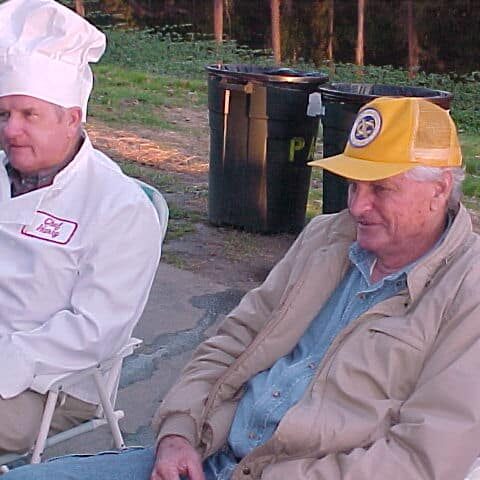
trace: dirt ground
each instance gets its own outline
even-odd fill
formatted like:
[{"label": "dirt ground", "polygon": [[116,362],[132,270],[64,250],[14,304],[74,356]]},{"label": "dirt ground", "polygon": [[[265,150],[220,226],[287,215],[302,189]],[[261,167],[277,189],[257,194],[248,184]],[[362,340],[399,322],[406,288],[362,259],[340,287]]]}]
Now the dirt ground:
[{"label": "dirt ground", "polygon": [[[209,224],[207,219],[209,130],[207,112],[183,108],[172,108],[167,111],[167,118],[172,124],[172,130],[156,130],[130,126],[125,129],[109,127],[95,120],[90,122],[87,129],[94,145],[115,160],[121,162],[126,161],[148,166],[151,175],[152,170],[168,176],[170,183],[162,192],[171,208],[171,213],[179,212],[189,218],[189,228],[181,235],[168,235],[164,245],[163,261],[201,274],[221,284],[247,291],[260,283],[274,265],[283,255],[295,238],[292,234],[265,235],[248,233],[228,227],[216,227]],[[475,207],[471,212],[475,230],[480,233],[480,215]],[[149,181],[148,175],[140,175],[144,180]]]}]

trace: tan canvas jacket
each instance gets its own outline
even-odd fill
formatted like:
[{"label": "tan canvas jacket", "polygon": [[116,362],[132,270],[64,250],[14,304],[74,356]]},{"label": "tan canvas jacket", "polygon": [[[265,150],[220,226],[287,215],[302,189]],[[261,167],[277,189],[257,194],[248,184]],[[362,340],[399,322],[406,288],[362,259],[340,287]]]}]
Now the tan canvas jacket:
[{"label": "tan canvas jacket", "polygon": [[[236,480],[258,479],[273,480],[297,479],[314,480],[462,480],[480,449],[480,238],[472,232],[469,214],[461,207],[443,243],[415,266],[408,276],[406,290],[374,307],[349,324],[332,343],[302,399],[285,415],[272,438],[241,461],[232,478]],[[345,211],[339,214],[319,217],[311,222],[261,286],[247,294],[222,324],[217,334],[199,347],[177,383],[165,398],[156,416],[159,438],[172,433],[186,436],[205,458],[224,445],[244,382],[259,371],[269,368],[277,359],[292,350],[311,321],[349,268],[348,249],[354,239],[355,229],[349,214]]]}]

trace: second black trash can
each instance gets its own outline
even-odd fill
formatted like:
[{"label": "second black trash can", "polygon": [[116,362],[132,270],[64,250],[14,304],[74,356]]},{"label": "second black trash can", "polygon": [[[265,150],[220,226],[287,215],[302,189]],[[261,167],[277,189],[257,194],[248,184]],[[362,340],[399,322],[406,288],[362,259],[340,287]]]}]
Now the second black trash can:
[{"label": "second black trash can", "polygon": [[311,168],[306,163],[312,158],[319,126],[319,110],[312,116],[306,115],[311,93],[318,96],[318,86],[328,81],[328,76],[315,72],[309,73],[283,68],[270,68],[237,64],[235,65],[208,65],[208,97],[210,132],[209,211],[209,221],[216,225],[229,225],[250,231],[266,233],[296,231],[303,229],[310,179]]},{"label": "second black trash can", "polygon": [[[403,97],[423,97],[444,108],[449,110],[452,97],[450,92],[443,91],[420,87],[357,83],[333,83],[320,87],[324,112],[321,117],[323,128],[323,158],[328,157],[342,153],[346,145],[350,131],[359,110],[363,105],[380,96]],[[323,170],[323,213],[336,213],[347,206],[347,183],[344,178]]]}]

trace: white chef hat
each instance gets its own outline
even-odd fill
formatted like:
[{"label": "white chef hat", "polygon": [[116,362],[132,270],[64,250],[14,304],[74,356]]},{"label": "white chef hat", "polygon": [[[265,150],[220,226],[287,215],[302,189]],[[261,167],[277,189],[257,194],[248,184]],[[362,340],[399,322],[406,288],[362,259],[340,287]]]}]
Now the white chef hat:
[{"label": "white chef hat", "polygon": [[98,61],[105,49],[106,44],[105,35],[76,13],[53,0],[8,0],[0,5],[0,97],[8,95],[29,95],[67,108],[75,106],[81,107],[84,121],[86,120],[87,102],[93,86],[93,75],[88,63]]}]

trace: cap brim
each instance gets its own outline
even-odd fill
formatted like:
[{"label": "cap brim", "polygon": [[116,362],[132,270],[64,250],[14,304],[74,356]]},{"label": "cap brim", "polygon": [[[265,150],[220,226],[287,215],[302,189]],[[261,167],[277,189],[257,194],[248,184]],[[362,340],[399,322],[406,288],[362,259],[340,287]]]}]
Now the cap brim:
[{"label": "cap brim", "polygon": [[416,164],[408,163],[391,163],[371,161],[350,157],[344,154],[334,156],[319,160],[315,160],[308,163],[309,166],[321,167],[333,173],[349,179],[364,181],[370,181],[379,180],[391,177],[409,170],[413,168]]}]

